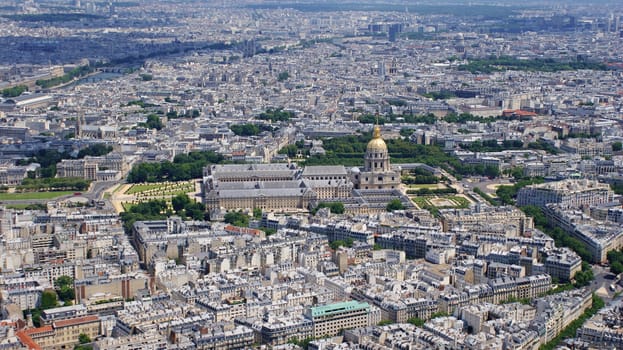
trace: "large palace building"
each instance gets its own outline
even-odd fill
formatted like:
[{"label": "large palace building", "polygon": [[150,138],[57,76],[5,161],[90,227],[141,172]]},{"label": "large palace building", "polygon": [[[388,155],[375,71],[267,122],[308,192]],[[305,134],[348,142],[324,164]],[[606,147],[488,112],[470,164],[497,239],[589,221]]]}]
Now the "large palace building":
[{"label": "large palace building", "polygon": [[412,207],[408,199],[402,195],[398,188],[400,184],[400,171],[391,167],[387,146],[381,136],[380,128],[377,124],[374,129],[373,136],[366,149],[364,167],[347,170],[344,166],[309,166],[301,168],[294,164],[279,163],[267,164],[240,164],[212,165],[204,168],[203,189],[204,202],[211,213],[215,213],[230,210],[259,208],[265,211],[278,211],[282,212],[305,211],[315,206],[319,202],[343,202],[348,211],[365,213],[385,210],[386,203],[395,198],[402,198],[406,207]]}]

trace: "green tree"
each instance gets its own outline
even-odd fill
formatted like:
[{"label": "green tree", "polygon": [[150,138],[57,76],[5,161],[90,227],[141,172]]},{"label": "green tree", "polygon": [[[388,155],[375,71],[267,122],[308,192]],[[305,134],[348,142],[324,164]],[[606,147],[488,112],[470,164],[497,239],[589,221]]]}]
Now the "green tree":
[{"label": "green tree", "polygon": [[345,210],[344,204],[341,202],[322,202],[318,203],[318,204],[316,208],[315,208],[311,211],[312,215],[315,215],[319,209],[324,208],[329,208],[330,212],[336,214],[343,214]]},{"label": "green tree", "polygon": [[194,220],[206,220],[206,216],[207,214],[205,211],[205,206],[201,203],[193,201],[190,201],[184,208],[185,215],[190,218]]},{"label": "green tree", "polygon": [[579,328],[584,324],[584,322],[595,314],[602,308],[606,305],[603,300],[593,293],[592,298],[592,305],[589,309],[585,310],[583,314],[573,321],[564,329],[553,339],[549,342],[540,346],[539,349],[542,350],[552,350],[556,348],[560,342],[564,339],[575,337]]},{"label": "green tree", "polygon": [[95,68],[88,66],[83,66],[77,67],[68,72],[62,76],[49,79],[43,79],[35,81],[37,85],[45,89],[59,85],[61,85],[69,82],[76,78],[86,75],[92,72]]},{"label": "green tree", "polygon": [[391,212],[397,210],[402,210],[404,209],[404,205],[402,203],[400,199],[393,199],[387,204],[386,209],[386,211]]},{"label": "green tree", "polygon": [[18,85],[10,88],[6,88],[2,90],[2,96],[5,98],[11,98],[19,96],[26,91],[28,91],[28,87],[24,85]]},{"label": "green tree", "polygon": [[224,218],[224,222],[228,223],[235,226],[244,227],[248,227],[249,223],[249,216],[241,212],[233,212],[233,211],[225,214]]},{"label": "green tree", "polygon": [[90,337],[86,334],[84,333],[80,333],[78,339],[79,343],[82,344],[90,343],[92,341]]},{"label": "green tree", "polygon": [[263,112],[258,116],[257,115],[256,119],[265,120],[269,120],[273,122],[285,121],[289,121],[293,116],[294,118],[294,113],[289,111],[285,111],[281,108],[275,109],[270,108]]},{"label": "green tree", "polygon": [[486,166],[484,170],[484,175],[490,178],[495,178],[499,176],[500,175],[500,171],[498,167],[496,166]]},{"label": "green tree", "polygon": [[40,304],[39,308],[42,310],[53,308],[57,307],[58,303],[57,294],[52,290],[45,290],[42,292]]},{"label": "green tree", "polygon": [[619,141],[617,141],[612,143],[612,149],[615,153],[616,152],[623,150],[623,143]]},{"label": "green tree", "polygon": [[594,280],[594,275],[591,266],[587,262],[583,262],[582,265],[582,270],[577,272],[576,273],[574,277],[576,287],[581,287],[589,285],[592,280]]},{"label": "green tree", "polygon": [[35,308],[37,309],[33,309],[25,311],[24,312],[24,317],[25,317],[29,314],[30,314],[32,318],[33,324],[36,327],[40,327],[41,325],[41,319],[42,310],[39,308]]},{"label": "green tree", "polygon": [[73,285],[74,281],[70,276],[64,275],[62,276],[61,276],[55,280],[54,281],[54,285],[59,288],[65,287],[68,286]]},{"label": "green tree", "polygon": [[247,123],[246,124],[230,125],[230,129],[235,135],[240,136],[253,136],[257,135],[263,131],[273,130],[268,126],[260,126],[255,124]]},{"label": "green tree", "polygon": [[433,99],[433,100],[446,99],[450,99],[456,97],[456,96],[453,92],[445,90],[446,91],[435,91],[428,93],[424,93],[422,96]]},{"label": "green tree", "polygon": [[610,271],[615,274],[618,274],[623,273],[623,263],[619,261],[615,261],[615,262],[611,264],[611,266]]},{"label": "green tree", "polygon": [[513,70],[526,71],[555,72],[569,70],[585,69],[598,70],[608,70],[608,67],[603,63],[578,60],[570,61],[559,61],[549,58],[538,58],[527,60],[506,56],[493,56],[485,58],[471,60],[468,64],[459,66],[458,69],[470,72],[474,74],[482,73],[487,74],[498,71]]},{"label": "green tree", "polygon": [[289,158],[293,158],[296,157],[299,149],[296,145],[288,145],[284,147],[277,153],[282,154],[287,154]]},{"label": "green tree", "polygon": [[344,204],[341,202],[334,202],[329,205],[329,207],[331,212],[335,214],[343,214],[345,210]]},{"label": "green tree", "polygon": [[54,285],[59,299],[64,302],[70,302],[75,299],[74,280],[69,276],[64,275],[59,277],[54,281]]},{"label": "green tree", "polygon": [[132,227],[136,221],[153,220],[160,220],[166,218],[169,213],[167,213],[167,203],[163,200],[151,200],[147,202],[142,202],[132,206],[124,212],[120,213],[120,217],[123,223],[124,230],[128,234],[132,232]]},{"label": "green tree", "polygon": [[280,82],[282,82],[288,79],[289,77],[289,72],[285,71],[282,72],[278,74],[277,80]]},{"label": "green tree", "polygon": [[412,324],[416,326],[416,327],[420,327],[420,328],[424,326],[425,322],[425,320],[417,317],[415,317],[408,319],[407,322]]},{"label": "green tree", "polygon": [[171,203],[172,201],[172,206],[174,211],[178,212],[184,209],[187,205],[191,203],[191,201],[187,194],[180,194],[172,198]]},{"label": "green tree", "polygon": [[410,128],[401,128],[400,133],[400,135],[404,137],[408,137],[412,135],[415,130]]},{"label": "green tree", "polygon": [[443,317],[446,317],[451,316],[448,313],[440,311],[441,312],[436,312],[432,314],[431,315],[431,319]]},{"label": "green tree", "polygon": [[514,167],[510,169],[509,174],[510,175],[517,180],[524,178],[523,171],[524,169],[521,167]]},{"label": "green tree", "polygon": [[306,350],[308,349],[309,345],[314,339],[311,337],[306,338],[302,340],[299,340],[297,336],[290,338],[287,343],[296,345]]},{"label": "green tree", "polygon": [[159,116],[155,114],[151,114],[147,116],[147,120],[143,123],[139,123],[139,126],[146,127],[144,128],[152,129],[161,130],[163,126],[162,122]]},{"label": "green tree", "polygon": [[547,220],[540,207],[535,206],[532,205],[528,206],[521,207],[521,209],[527,216],[532,217],[535,225],[540,227],[544,227],[548,224]]},{"label": "green tree", "polygon": [[254,208],[253,211],[253,217],[256,219],[261,219],[262,217],[262,209],[260,208]]},{"label": "green tree", "polygon": [[345,240],[335,240],[330,242],[329,245],[333,250],[335,250],[342,246],[347,247],[352,247],[353,243],[354,245],[354,241],[352,238],[348,238]]},{"label": "green tree", "polygon": [[86,147],[86,148],[80,150],[77,156],[77,158],[81,159],[85,157],[86,156],[102,156],[107,154],[113,151],[113,147],[112,146],[101,143],[97,143]]}]

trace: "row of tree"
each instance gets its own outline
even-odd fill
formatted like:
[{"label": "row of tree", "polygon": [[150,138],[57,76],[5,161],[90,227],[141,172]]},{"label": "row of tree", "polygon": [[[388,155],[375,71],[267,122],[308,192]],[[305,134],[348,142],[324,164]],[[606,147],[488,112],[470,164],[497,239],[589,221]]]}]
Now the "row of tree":
[{"label": "row of tree", "polygon": [[587,262],[592,260],[592,256],[591,254],[583,242],[565,232],[560,227],[555,227],[548,222],[541,208],[534,206],[525,206],[520,208],[526,215],[532,217],[536,227],[547,234],[554,239],[556,246],[562,246],[570,248],[581,257],[583,261],[582,266],[582,271],[576,273],[574,278],[578,287],[588,285],[594,278],[593,272],[590,266]]},{"label": "row of tree", "polygon": [[[499,169],[494,166],[475,165],[465,164],[457,158],[444,152],[439,145],[422,145],[413,143],[405,139],[399,138],[386,140],[390,156],[394,163],[421,163],[436,167],[440,167],[456,176],[467,175],[478,175],[492,177],[499,176]],[[323,139],[323,144],[326,154],[322,156],[312,156],[306,159],[305,165],[333,165],[360,166],[363,162],[363,156],[371,136],[370,132],[359,135],[352,135]],[[302,145],[296,145],[296,149],[290,146],[287,150],[288,155],[306,151]]]},{"label": "row of tree", "polygon": [[284,111],[283,108],[279,108],[275,109],[270,108],[260,114],[255,118],[261,120],[269,120],[272,122],[286,122],[290,120],[290,119],[294,117],[294,113],[290,111]]},{"label": "row of tree", "polygon": [[274,128],[268,125],[249,123],[239,124],[230,125],[230,129],[235,135],[240,136],[255,136],[259,134],[264,131],[273,132]]},{"label": "row of tree", "polygon": [[601,298],[594,293],[592,296],[592,303],[591,307],[584,311],[582,315],[573,321],[564,329],[553,339],[549,342],[540,346],[539,349],[542,350],[553,350],[557,348],[561,341],[565,339],[574,338],[577,334],[577,330],[589,319],[605,306],[605,302]]},{"label": "row of tree", "polygon": [[471,143],[467,143],[460,144],[460,148],[474,152],[497,152],[505,150],[513,150],[522,149],[524,145],[523,141],[519,140],[505,140],[500,144],[496,139],[492,139],[488,140],[477,140]]},{"label": "row of tree", "polygon": [[403,123],[416,124],[420,123],[432,125],[442,120],[448,123],[463,124],[467,122],[474,121],[481,123],[489,123],[499,119],[514,119],[511,117],[486,117],[470,114],[472,113],[448,113],[445,117],[439,118],[432,113],[416,115],[411,113],[405,113],[401,115],[390,113],[382,116],[378,116],[371,114],[366,114],[359,117],[359,122],[365,124],[375,124],[378,122],[379,125],[390,123]]},{"label": "row of tree", "polygon": [[453,188],[449,187],[447,188],[429,188],[411,189],[407,190],[407,194],[414,194],[420,196],[434,195],[455,194],[457,193],[457,190]]},{"label": "row of tree", "polygon": [[498,72],[507,70],[528,71],[551,72],[586,69],[595,70],[607,70],[608,68],[605,64],[578,60],[574,61],[564,62],[553,59],[542,59],[538,58],[526,60],[507,56],[498,57],[492,56],[487,58],[472,60],[467,64],[458,66],[458,70],[468,71],[474,74]]},{"label": "row of tree", "polygon": [[516,197],[520,189],[529,185],[544,183],[544,179],[540,177],[533,178],[521,179],[511,186],[499,186],[496,190],[496,194],[499,200],[502,204],[509,205],[514,205]]},{"label": "row of tree", "polygon": [[92,156],[94,157],[107,155],[109,153],[113,151],[113,147],[111,145],[107,145],[102,143],[90,145],[82,149],[78,152],[77,159],[81,159],[87,156]]},{"label": "row of tree", "polygon": [[36,80],[36,85],[37,85],[44,89],[53,87],[59,85],[65,84],[71,81],[76,78],[84,76],[94,71],[94,68],[87,65],[83,66],[80,66],[73,69],[62,76],[49,79]]},{"label": "row of tree", "polygon": [[88,189],[91,181],[86,179],[73,177],[69,178],[51,178],[26,178],[23,180],[21,185],[16,186],[16,192],[55,191],[60,191],[64,190],[73,191],[84,191]]},{"label": "row of tree", "polygon": [[439,91],[434,91],[426,93],[425,92],[422,96],[433,99],[434,100],[442,100],[454,98],[457,96],[451,91],[445,90],[441,90]]},{"label": "row of tree", "polygon": [[431,113],[419,115],[409,114],[408,113],[400,115],[391,113],[383,116],[376,116],[372,114],[366,114],[359,117],[359,122],[363,124],[376,124],[383,125],[389,123],[405,123],[416,124],[420,123],[427,124],[435,124],[437,120],[437,117]]},{"label": "row of tree", "polygon": [[165,161],[158,163],[141,163],[134,166],[128,174],[127,181],[131,183],[157,182],[168,181],[184,181],[202,177],[204,167],[210,164],[220,163],[224,162],[224,156],[211,151],[202,151],[200,152],[191,152],[187,154],[180,154],[175,157],[173,162]]},{"label": "row of tree", "polygon": [[197,109],[192,109],[194,110],[188,110],[184,112],[186,113],[178,113],[177,111],[173,110],[169,112],[166,113],[167,118],[171,119],[186,118],[197,118],[201,116],[201,112]]},{"label": "row of tree", "polygon": [[26,91],[28,91],[28,87],[24,85],[19,85],[12,87],[3,89],[1,92],[3,97],[6,98],[10,98],[19,96]]}]

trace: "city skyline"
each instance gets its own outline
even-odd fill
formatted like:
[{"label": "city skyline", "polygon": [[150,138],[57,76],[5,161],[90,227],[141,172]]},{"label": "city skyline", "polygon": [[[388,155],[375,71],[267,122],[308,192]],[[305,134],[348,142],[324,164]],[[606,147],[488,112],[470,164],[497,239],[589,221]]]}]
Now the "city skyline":
[{"label": "city skyline", "polygon": [[623,6],[615,1],[555,1],[516,3],[508,1],[367,1],[356,3],[329,1],[26,1],[0,2],[0,210],[0,347],[11,349],[392,349],[553,349],[557,347],[592,349],[623,347],[620,323],[623,262]]}]

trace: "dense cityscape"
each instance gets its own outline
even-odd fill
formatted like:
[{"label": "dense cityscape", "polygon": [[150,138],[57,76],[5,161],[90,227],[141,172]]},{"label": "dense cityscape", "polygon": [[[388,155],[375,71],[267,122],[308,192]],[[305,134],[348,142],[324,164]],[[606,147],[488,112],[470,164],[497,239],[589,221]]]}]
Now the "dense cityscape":
[{"label": "dense cityscape", "polygon": [[332,1],[68,0],[1,0],[0,13],[0,350],[44,349],[281,349],[285,350],[390,349],[623,349],[623,4],[617,1],[467,2],[366,1],[354,3]]}]

